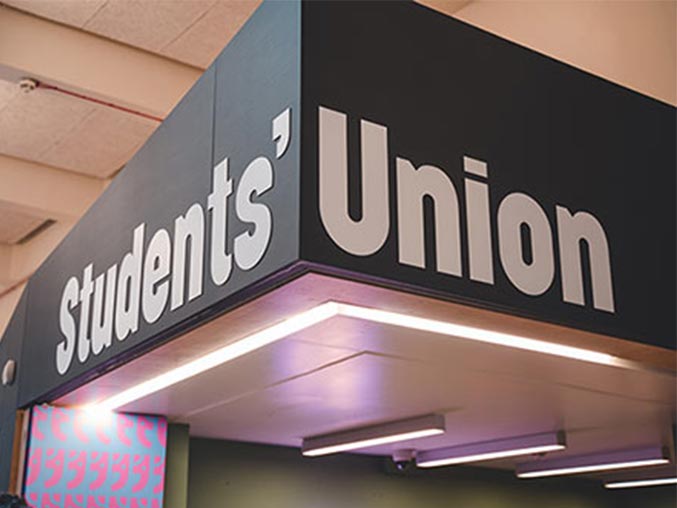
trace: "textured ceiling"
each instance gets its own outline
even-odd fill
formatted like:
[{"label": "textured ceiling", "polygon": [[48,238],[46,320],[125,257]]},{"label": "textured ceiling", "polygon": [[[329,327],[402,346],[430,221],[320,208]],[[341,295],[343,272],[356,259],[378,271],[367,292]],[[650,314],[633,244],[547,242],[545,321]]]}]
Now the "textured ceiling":
[{"label": "textured ceiling", "polygon": [[34,161],[102,178],[109,177],[122,167],[138,148],[147,139],[157,126],[157,122],[54,92],[38,89],[30,93],[17,92],[18,85],[0,81],[0,135],[0,153]]},{"label": "textured ceiling", "polygon": [[185,31],[162,49],[161,53],[169,57],[201,67],[206,68],[241,27],[261,2],[258,0],[248,1],[218,1],[207,12]]},{"label": "textured ceiling", "polygon": [[15,83],[11,83],[6,81],[0,80],[0,112],[10,103],[19,92],[19,88],[17,87]]},{"label": "textured ceiling", "polygon": [[176,39],[199,19],[204,16],[213,4],[214,0],[168,1],[113,1],[109,0],[84,25],[83,29],[117,40],[124,41],[132,45],[155,52],[159,52],[166,46]]},{"label": "textured ceiling", "polygon": [[113,39],[199,67],[206,68],[259,5],[261,0],[44,0],[3,0],[3,3],[31,13]]}]

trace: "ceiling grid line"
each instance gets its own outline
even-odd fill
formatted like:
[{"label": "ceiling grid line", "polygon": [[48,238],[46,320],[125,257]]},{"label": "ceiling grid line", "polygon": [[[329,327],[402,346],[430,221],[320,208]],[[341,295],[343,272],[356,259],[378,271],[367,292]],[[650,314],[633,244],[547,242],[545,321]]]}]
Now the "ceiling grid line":
[{"label": "ceiling grid line", "polygon": [[87,24],[108,4],[110,0],[105,0],[86,20],[81,26],[81,28],[86,29]]},{"label": "ceiling grid line", "polygon": [[164,51],[187,33],[198,23],[206,17],[215,7],[218,4],[219,0],[214,0],[212,4],[200,15],[194,20],[182,31],[172,39],[159,49],[160,51]]},{"label": "ceiling grid line", "polygon": [[92,116],[95,112],[92,106],[89,111],[81,118],[77,122],[70,126],[67,130],[63,132],[61,137],[55,139],[51,144],[46,146],[42,151],[37,154],[37,158],[41,158],[45,156],[50,150],[60,145],[66,138],[70,134],[79,128],[86,120]]}]

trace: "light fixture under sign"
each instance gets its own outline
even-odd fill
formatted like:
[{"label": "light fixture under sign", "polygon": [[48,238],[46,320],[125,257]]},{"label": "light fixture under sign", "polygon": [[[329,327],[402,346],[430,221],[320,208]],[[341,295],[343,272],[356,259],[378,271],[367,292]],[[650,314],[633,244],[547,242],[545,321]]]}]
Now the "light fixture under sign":
[{"label": "light fixture under sign", "polygon": [[408,440],[441,434],[445,431],[444,416],[432,414],[424,416],[353,429],[319,436],[310,437],[303,440],[302,451],[304,456],[317,456],[324,455]]},{"label": "light fixture under sign", "polygon": [[516,473],[519,478],[535,478],[595,472],[652,466],[669,463],[669,455],[666,448],[655,446],[657,447],[626,450],[556,459],[546,459],[518,465]]},{"label": "light fixture under sign", "polygon": [[416,459],[417,467],[428,468],[491,460],[563,450],[566,446],[566,440],[564,432],[556,432],[544,433],[468,444],[418,452]]},{"label": "light fixture under sign", "polygon": [[665,478],[658,478],[611,482],[607,482],[604,486],[608,489],[636,488],[641,487],[662,486],[666,485],[677,484],[677,477],[669,477]]}]

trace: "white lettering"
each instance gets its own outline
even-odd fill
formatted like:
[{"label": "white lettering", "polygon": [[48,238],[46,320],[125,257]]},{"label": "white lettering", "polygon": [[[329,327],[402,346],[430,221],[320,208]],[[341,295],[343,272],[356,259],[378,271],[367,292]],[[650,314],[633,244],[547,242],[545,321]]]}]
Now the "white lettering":
[{"label": "white lettering", "polygon": [[76,328],[75,321],[70,311],[78,305],[79,295],[79,284],[77,278],[71,277],[68,281],[63,291],[60,308],[60,331],[66,339],[57,345],[56,354],[56,361],[57,371],[62,375],[66,373],[70,366],[76,346]]},{"label": "white lettering", "polygon": [[428,165],[416,168],[407,159],[397,158],[396,162],[398,189],[398,217],[399,259],[401,263],[424,268],[425,264],[424,204],[423,198],[429,195],[434,205],[436,255],[437,271],[460,277],[462,274],[460,224],[458,201],[456,190],[451,181],[441,169]]},{"label": "white lettering", "polygon": [[[599,310],[615,312],[609,245],[602,224],[591,214],[582,211],[572,215],[566,207],[556,206],[560,267],[555,266],[552,226],[544,209],[534,198],[516,191],[503,198],[497,212],[498,255],[507,279],[522,293],[533,296],[542,295],[552,287],[558,267],[562,281],[563,302],[584,305],[581,244],[588,244],[593,307]],[[356,221],[349,214],[347,115],[324,107],[319,107],[319,209],[321,221],[328,235],[340,249],[356,256],[371,256],[383,247],[390,234],[388,128],[375,123],[361,120],[361,164],[362,215]],[[454,182],[444,170],[428,163],[417,168],[405,157],[395,157],[395,181],[397,201],[397,243],[399,263],[426,269],[425,214],[424,200],[427,196],[433,204],[436,265],[437,272],[459,277],[463,275],[459,199]],[[494,238],[487,162],[465,155],[463,159],[465,217],[468,271],[470,280],[491,285],[495,283]]]},{"label": "white lettering", "polygon": [[229,176],[228,159],[226,158],[214,168],[212,192],[208,197],[208,208],[212,213],[212,235],[210,263],[210,271],[213,282],[217,285],[223,285],[230,277],[232,269],[232,256],[227,251],[226,241],[227,237],[227,201],[232,192],[232,182]]},{"label": "white lettering", "polygon": [[[489,200],[489,189],[487,184],[479,181],[465,178],[466,219],[468,239],[469,276],[472,280],[488,284],[494,284],[494,272]],[[473,174],[484,178],[488,177],[488,167],[485,162],[465,156],[463,156],[465,173]]]},{"label": "white lettering", "polygon": [[[551,231],[547,216],[538,203],[528,195],[520,193],[512,193],[505,197],[499,206],[498,219],[499,252],[502,265],[507,276],[514,286],[524,293],[530,295],[540,295],[546,292],[552,284],[554,277],[554,263]],[[529,242],[531,250],[531,259],[529,263],[525,261],[522,231],[524,225],[529,231]]]},{"label": "white lettering", "polygon": [[125,255],[121,264],[119,273],[116,302],[115,323],[115,330],[118,340],[125,340],[128,335],[137,331],[139,324],[139,297],[143,250],[145,224],[141,224],[134,231],[132,252]]},{"label": "white lettering", "polygon": [[154,235],[148,246],[144,263],[143,274],[142,309],[144,319],[149,323],[153,323],[159,319],[165,308],[169,293],[168,281],[161,282],[169,275],[170,268],[171,240],[168,232],[160,228]]},{"label": "white lettering", "polygon": [[190,240],[190,256],[188,270],[188,302],[202,295],[203,275],[204,229],[204,213],[202,207],[198,204],[193,204],[184,216],[178,217],[175,222],[174,253],[172,272],[172,285],[171,310],[175,310],[184,304],[184,290],[186,275],[186,256],[189,238]]},{"label": "white lettering", "polygon": [[[272,237],[273,219],[270,207],[260,199],[274,187],[274,167],[267,157],[256,157],[246,167],[235,186],[229,175],[229,159],[225,158],[213,168],[211,193],[206,197],[206,208],[211,216],[211,226],[205,239],[205,210],[201,203],[193,203],[184,214],[174,220],[173,236],[168,229],[156,229],[146,248],[145,242],[146,223],[134,228],[131,251],[127,252],[119,264],[114,264],[94,279],[94,263],[88,264],[82,273],[82,282],[75,277],[69,279],[63,291],[59,316],[59,326],[64,339],[56,348],[57,371],[62,375],[67,372],[77,351],[78,360],[82,363],[112,346],[113,329],[118,340],[123,341],[138,331],[140,315],[149,324],[156,323],[167,309],[175,310],[203,294],[205,250],[208,250],[210,279],[217,286],[224,285],[232,276],[233,262],[243,271],[251,270],[259,264],[267,252]],[[276,158],[281,158],[288,150],[291,138],[291,110],[287,109],[272,121]],[[233,238],[228,238],[230,214],[246,225],[246,230]],[[230,204],[229,199],[234,192],[236,201]],[[79,315],[71,313],[79,306]],[[228,212],[229,205],[234,209],[234,214]]]},{"label": "white lettering", "polygon": [[580,211],[573,215],[567,208],[558,205],[556,209],[562,279],[562,295],[564,301],[578,305],[584,305],[583,279],[581,253],[581,242],[586,242],[588,246],[593,305],[597,309],[614,313],[614,301],[612,280],[608,242],[603,227],[595,217],[588,213]]},{"label": "white lettering", "polygon": [[114,318],[114,311],[117,282],[117,264],[110,267],[105,275],[105,309],[103,304],[104,296],[104,274],[99,275],[95,280],[94,301],[92,312],[92,352],[96,355],[100,354],[103,350],[111,345],[112,341],[112,330]]},{"label": "white lettering", "polygon": [[236,198],[236,214],[243,223],[254,225],[254,233],[244,232],[236,237],[234,243],[234,250],[236,263],[242,270],[249,270],[256,266],[262,258],[269,243],[272,232],[272,216],[269,207],[262,203],[256,203],[252,201],[252,196],[261,196],[273,186],[273,169],[271,163],[264,157],[259,157],[250,163],[245,170],[240,180]]},{"label": "white lettering", "polygon": [[319,202],[321,220],[329,236],[346,251],[357,256],[367,256],[375,253],[384,245],[389,233],[388,162],[387,128],[367,121],[361,121],[362,199],[362,212],[360,220],[354,220],[349,216],[348,169],[346,115],[320,106],[319,111]]},{"label": "white lettering", "polygon": [[89,356],[91,347],[89,334],[90,312],[90,306],[91,296],[93,292],[93,281],[92,279],[93,265],[89,264],[83,271],[82,287],[80,293],[80,321],[78,347],[78,358],[81,363],[87,360]]}]

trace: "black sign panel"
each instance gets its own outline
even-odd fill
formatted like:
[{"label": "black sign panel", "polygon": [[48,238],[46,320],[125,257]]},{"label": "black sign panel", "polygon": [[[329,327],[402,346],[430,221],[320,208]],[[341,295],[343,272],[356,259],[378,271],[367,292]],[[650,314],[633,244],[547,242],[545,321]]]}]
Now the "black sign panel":
[{"label": "black sign panel", "polygon": [[302,257],[306,260],[390,284],[502,311],[670,348],[675,348],[675,109],[410,2],[307,2],[303,9]]},{"label": "black sign panel", "polygon": [[26,296],[18,404],[23,405],[64,392],[218,314],[309,266],[483,307],[670,348],[675,348],[675,109],[414,4],[402,2],[269,2],[264,4],[29,282]]},{"label": "black sign panel", "polygon": [[[6,328],[0,342],[0,372],[4,370],[9,362],[15,362],[14,381],[6,386],[0,386],[0,492],[9,490],[12,462],[12,453],[14,441],[17,403],[19,388],[19,384],[17,380],[23,369],[19,364],[23,342],[26,319],[26,292],[24,291]],[[26,375],[33,375],[27,371]]]},{"label": "black sign panel", "polygon": [[263,6],[251,19],[46,262],[30,280],[26,312],[28,316],[19,399],[22,405],[92,376],[237,303],[261,281],[298,259],[299,145],[299,4],[274,2]]}]

